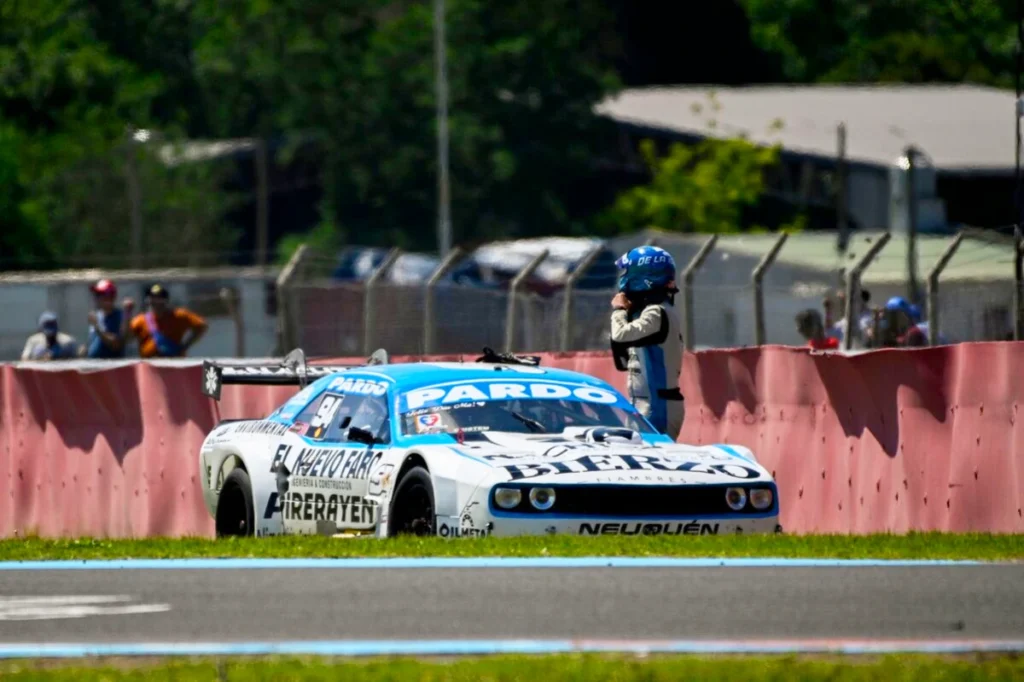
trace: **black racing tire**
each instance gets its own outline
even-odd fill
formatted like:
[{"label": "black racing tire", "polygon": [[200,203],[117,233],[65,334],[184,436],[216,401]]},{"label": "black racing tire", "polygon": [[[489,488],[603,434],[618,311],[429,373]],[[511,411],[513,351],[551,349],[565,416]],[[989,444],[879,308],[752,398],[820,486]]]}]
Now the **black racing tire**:
[{"label": "black racing tire", "polygon": [[235,468],[227,477],[221,489],[218,499],[215,521],[217,537],[242,537],[254,535],[255,518],[252,491],[250,479],[246,471],[241,468]]},{"label": "black racing tire", "polygon": [[403,535],[432,536],[436,534],[434,496],[432,482],[429,474],[424,468],[416,466],[408,470],[397,484],[391,503],[388,524],[388,538]]}]

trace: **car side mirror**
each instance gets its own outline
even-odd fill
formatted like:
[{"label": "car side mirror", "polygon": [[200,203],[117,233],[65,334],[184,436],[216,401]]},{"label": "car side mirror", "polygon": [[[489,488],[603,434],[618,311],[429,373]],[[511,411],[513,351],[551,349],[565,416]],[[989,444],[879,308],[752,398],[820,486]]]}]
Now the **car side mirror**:
[{"label": "car side mirror", "polygon": [[376,439],[370,431],[359,427],[350,427],[347,432],[347,440],[354,442],[360,442],[368,445],[372,445],[376,443]]}]

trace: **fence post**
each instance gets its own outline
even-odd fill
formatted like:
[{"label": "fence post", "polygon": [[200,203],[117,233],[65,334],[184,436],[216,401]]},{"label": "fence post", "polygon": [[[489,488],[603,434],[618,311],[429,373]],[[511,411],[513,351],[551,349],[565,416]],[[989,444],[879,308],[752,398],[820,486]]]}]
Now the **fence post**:
[{"label": "fence post", "polygon": [[891,233],[886,232],[873,244],[859,261],[849,271],[846,284],[846,300],[844,314],[847,326],[843,341],[843,348],[851,351],[854,332],[859,333],[859,326],[857,321],[853,319],[854,297],[859,297],[860,285],[860,278],[862,273],[891,239]]},{"label": "fence post", "polygon": [[908,188],[907,197],[907,205],[908,213],[907,217],[908,233],[907,252],[906,257],[908,297],[912,303],[918,304],[920,300],[920,293],[918,285],[917,253],[918,206],[916,190],[918,167],[918,151],[913,145],[906,147],[905,154],[907,161],[907,182]]},{"label": "fence post", "polygon": [[1014,317],[1014,340],[1024,340],[1024,236],[1019,225],[1015,229],[1014,247],[1015,251],[1015,279],[1014,306],[1015,310]]},{"label": "fence post", "polygon": [[424,324],[423,354],[429,355],[435,352],[436,332],[436,316],[434,312],[435,302],[436,286],[441,280],[463,256],[463,249],[456,245],[442,260],[426,282],[424,293]]},{"label": "fence post", "polygon": [[138,152],[136,146],[134,132],[130,130],[127,135],[126,150],[126,169],[127,191],[130,208],[131,236],[130,240],[131,258],[130,262],[132,267],[138,269],[142,267],[142,240],[144,231],[143,222],[143,201],[137,156]]},{"label": "fence post", "polygon": [[936,346],[939,335],[940,314],[938,302],[938,291],[939,277],[959,247],[964,235],[960,232],[945,250],[929,273],[927,281],[928,341],[928,345]]},{"label": "fence post", "polygon": [[513,351],[516,329],[515,323],[516,319],[515,311],[517,295],[525,281],[548,256],[548,250],[545,249],[520,270],[510,283],[508,294],[506,317],[506,326],[505,349],[508,353]]},{"label": "fence post", "polygon": [[563,352],[568,351],[571,344],[572,334],[574,291],[576,284],[588,270],[602,250],[604,246],[597,246],[587,253],[572,273],[567,277],[563,292],[562,329],[561,328],[560,348]]},{"label": "fence post", "polygon": [[391,249],[377,268],[370,274],[364,285],[363,327],[364,335],[364,355],[369,356],[374,350],[376,313],[375,308],[375,292],[380,279],[385,275],[401,254],[401,250],[396,247]]},{"label": "fence post", "polygon": [[229,316],[232,320],[235,331],[235,356],[240,358],[245,356],[245,350],[244,327],[237,293],[234,289],[227,287],[222,287],[219,293],[221,299],[224,304]]},{"label": "fence post", "polygon": [[265,267],[268,259],[269,209],[269,176],[268,147],[266,141],[262,138],[258,138],[254,145],[254,161],[257,184],[256,225],[256,264],[260,267]]},{"label": "fence post", "polygon": [[781,233],[770,249],[756,266],[752,274],[752,281],[754,290],[755,342],[757,346],[764,345],[766,336],[765,323],[763,280],[767,271],[774,262],[779,252],[789,237],[788,233]]},{"label": "fence post", "polygon": [[303,243],[296,250],[278,276],[276,284],[278,331],[279,337],[279,352],[283,355],[298,346],[299,313],[297,304],[292,297],[293,282],[299,275],[308,253],[308,245]]},{"label": "fence post", "polygon": [[849,226],[847,212],[847,132],[845,123],[841,122],[837,128],[836,194],[836,213],[838,240],[837,244],[839,252],[845,254],[849,243]]},{"label": "fence post", "polygon": [[692,350],[694,346],[693,294],[692,289],[693,280],[696,273],[713,249],[717,242],[718,236],[716,233],[710,237],[691,260],[684,271],[683,293],[684,333],[684,346],[686,350]]}]

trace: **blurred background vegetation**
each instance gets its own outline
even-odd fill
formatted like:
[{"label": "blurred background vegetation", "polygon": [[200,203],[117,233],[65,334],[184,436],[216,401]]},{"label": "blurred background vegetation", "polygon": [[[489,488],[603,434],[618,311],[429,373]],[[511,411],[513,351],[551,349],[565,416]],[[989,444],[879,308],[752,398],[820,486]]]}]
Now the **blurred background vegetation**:
[{"label": "blurred background vegetation", "polygon": [[[184,264],[253,262],[253,163],[228,154],[197,155],[194,141],[261,139],[270,151],[275,194],[270,240],[284,254],[307,234],[324,251],[346,242],[429,250],[434,246],[437,175],[431,2],[420,0],[3,0],[0,4],[0,269],[126,264],[132,249],[132,220],[145,224],[141,246],[150,265],[176,253]],[[617,145],[615,128],[594,114],[594,105],[624,87],[661,84],[871,82],[971,82],[1012,88],[1016,31],[1011,0],[717,0],[713,3],[612,0],[446,0],[454,242],[462,243],[538,235],[612,233],[658,224],[669,229],[707,232],[757,228],[742,212],[759,197],[762,170],[775,162],[775,152],[738,141],[706,141],[694,147],[677,146],[661,155],[643,148],[651,184],[624,188],[602,175],[602,157]],[[132,195],[145,197],[134,217]]]}]

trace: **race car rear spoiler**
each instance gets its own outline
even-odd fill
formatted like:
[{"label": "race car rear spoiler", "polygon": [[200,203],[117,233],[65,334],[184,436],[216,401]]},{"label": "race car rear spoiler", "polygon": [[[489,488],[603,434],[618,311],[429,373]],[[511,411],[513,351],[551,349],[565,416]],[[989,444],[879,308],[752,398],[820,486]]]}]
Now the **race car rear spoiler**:
[{"label": "race car rear spoiler", "polygon": [[295,349],[280,361],[263,363],[247,363],[233,364],[221,363],[205,360],[203,364],[202,394],[219,401],[222,386],[226,384],[261,385],[293,385],[304,386],[311,380],[350,369],[388,363],[388,353],[383,349],[376,350],[364,363],[322,365],[308,366],[302,349]]}]

